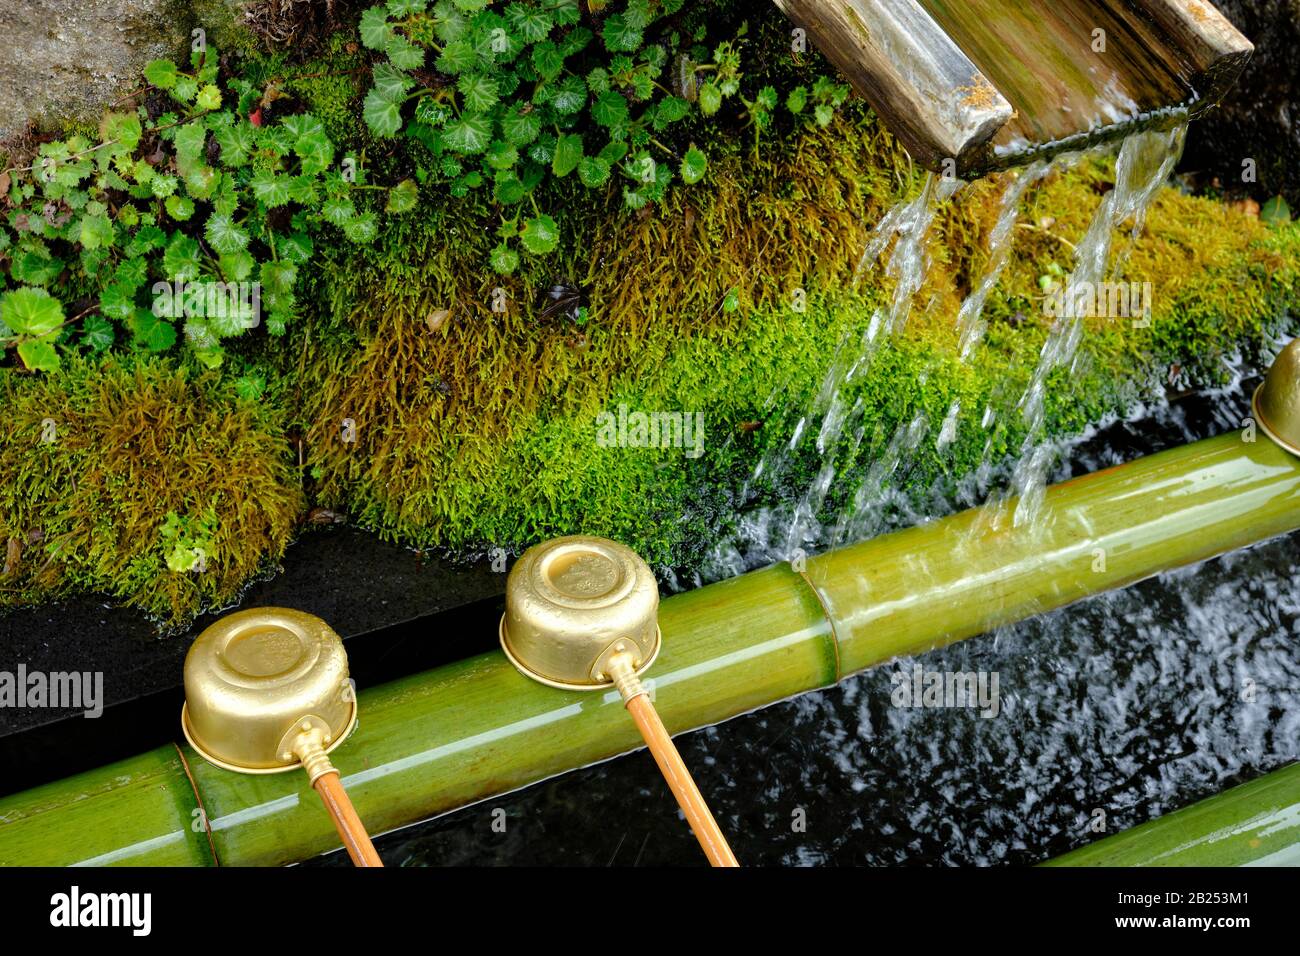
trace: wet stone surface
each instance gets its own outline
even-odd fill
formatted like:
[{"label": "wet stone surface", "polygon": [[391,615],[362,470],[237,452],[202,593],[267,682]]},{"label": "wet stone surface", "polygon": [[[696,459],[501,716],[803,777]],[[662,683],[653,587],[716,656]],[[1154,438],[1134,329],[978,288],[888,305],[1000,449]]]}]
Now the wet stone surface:
[{"label": "wet stone surface", "polygon": [[0,142],[22,133],[30,119],[45,122],[68,118],[97,122],[104,108],[138,86],[140,71],[151,59],[173,57],[188,49],[191,29],[198,24],[211,32],[234,20],[245,3],[240,0],[201,0],[197,3],[183,3],[176,0],[6,0],[0,7],[0,113]]}]

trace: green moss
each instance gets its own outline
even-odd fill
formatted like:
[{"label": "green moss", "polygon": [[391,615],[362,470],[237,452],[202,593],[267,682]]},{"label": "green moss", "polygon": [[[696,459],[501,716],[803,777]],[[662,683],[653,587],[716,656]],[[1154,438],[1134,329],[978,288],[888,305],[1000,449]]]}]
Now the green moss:
[{"label": "green moss", "polygon": [[[359,298],[349,314],[358,337],[342,351],[323,345],[304,367],[324,370],[304,399],[310,460],[323,475],[315,494],[393,539],[428,545],[524,545],[545,536],[581,530],[623,538],[661,563],[691,563],[725,531],[741,484],[761,455],[787,440],[841,340],[855,341],[889,289],[870,278],[858,296],[846,293],[868,226],[898,194],[887,151],[842,127],[798,136],[771,161],[721,163],[707,196],[683,193],[647,217],[601,210],[571,242],[589,250],[592,325],[582,331],[542,319],[527,297],[504,316],[482,306],[475,239],[465,222],[444,213],[431,236],[399,238],[396,248],[420,250]],[[929,431],[901,481],[922,497],[980,465],[1017,452],[1026,436],[1014,403],[1030,380],[1047,331],[1037,279],[1052,262],[1069,264],[1069,243],[1078,242],[1099,201],[1109,164],[1097,163],[1049,179],[1030,192],[1010,267],[986,311],[993,327],[972,363],[957,358],[955,311],[987,260],[986,237],[997,215],[1000,182],[979,183],[964,192],[938,219],[930,253],[938,263],[908,329],[845,394],[864,405],[867,430],[859,446],[840,449],[837,483],[826,507],[839,508],[901,425],[922,414]],[[1092,322],[1078,367],[1050,378],[1047,411],[1050,435],[1069,434],[1122,407],[1158,381],[1205,382],[1221,377],[1223,355],[1259,345],[1277,332],[1296,303],[1297,230],[1267,228],[1218,204],[1164,190],[1128,260],[1127,276],[1154,285],[1154,319],[1145,330],[1120,319]],[[602,448],[596,444],[596,415],[621,403],[632,409],[705,412],[708,453],[697,462],[678,450]],[[772,501],[801,492],[823,460],[805,440],[780,486],[765,489]],[[954,401],[961,407],[957,440],[940,452],[933,440]],[[427,308],[454,300],[464,307],[434,333],[422,323]],[[726,288],[739,287],[748,306],[728,315],[719,305]],[[811,308],[800,314],[787,304],[796,285],[808,290]],[[357,442],[339,438],[343,418],[357,422]],[[978,423],[989,406],[1000,414],[989,432]],[[304,348],[330,337],[304,331]]]},{"label": "green moss", "polygon": [[[6,542],[8,559],[0,585],[0,606],[82,590],[101,592],[176,625],[204,609],[228,603],[258,570],[282,555],[304,506],[278,412],[234,397],[218,375],[177,367],[164,359],[106,360],[98,366],[76,360],[57,373],[37,378],[4,370],[0,383],[6,414],[0,422],[0,541]],[[169,512],[196,521],[211,509],[217,522],[202,572],[169,572],[161,529]]]},{"label": "green moss", "polygon": [[[629,213],[616,187],[597,193],[560,180],[537,201],[561,214],[561,249],[502,279],[487,264],[502,213],[480,194],[461,200],[424,181],[415,213],[386,219],[377,243],[365,249],[322,236],[301,280],[301,316],[285,340],[242,338],[220,373],[197,373],[161,360],[80,365],[41,380],[5,372],[4,397],[13,410],[0,430],[0,537],[18,542],[20,560],[0,582],[0,602],[14,604],[79,589],[99,590],[175,622],[231,597],[265,562],[278,558],[308,503],[328,506],[391,539],[424,547],[521,547],[547,536],[583,530],[626,540],[660,565],[693,565],[730,528],[742,490],[773,504],[803,493],[824,463],[808,429],[777,480],[748,483],[757,462],[786,446],[841,342],[855,343],[893,288],[871,268],[854,287],[867,234],[887,209],[916,192],[922,174],[860,102],[823,129],[782,118],[755,150],[752,132],[733,120],[697,121],[690,135],[711,154],[705,182],[673,189],[663,206]],[[906,328],[843,393],[848,404],[861,403],[863,427],[833,449],[838,477],[825,506],[833,514],[881,458],[897,431],[920,416],[928,432],[894,482],[926,500],[982,465],[1017,454],[1026,437],[1015,403],[1029,382],[1048,331],[1038,279],[1054,265],[1065,268],[1113,176],[1112,163],[1090,162],[1030,187],[1008,268],[985,310],[989,334],[971,361],[958,358],[955,312],[987,266],[1004,177],[970,185],[938,214],[928,252],[935,264]],[[1190,386],[1222,379],[1224,355],[1256,350],[1290,322],[1299,296],[1300,226],[1265,227],[1222,204],[1163,190],[1127,260],[1126,277],[1154,286],[1153,317],[1147,329],[1119,321],[1090,321],[1077,367],[1050,376],[1045,408],[1050,436],[1075,433],[1162,383]],[[357,119],[365,80],[346,34],[305,64],[282,54],[247,59],[246,74],[259,89],[274,87],[312,111],[376,184],[415,176],[428,158],[409,142],[376,142]],[[598,416],[622,405],[632,410],[703,414],[705,454],[691,459],[681,449],[604,447],[597,439]],[[197,522],[210,506],[218,516],[214,558],[203,575],[168,572],[160,529],[169,512]],[[585,324],[543,312],[546,289],[559,282],[580,287],[589,312]],[[752,50],[788,50],[788,23],[767,10],[753,23]],[[790,85],[807,77],[785,52],[756,67],[755,81]],[[954,402],[961,408],[956,439],[940,450],[934,439]],[[236,381],[261,382],[257,405],[233,398]],[[39,444],[40,422],[48,416],[60,423],[57,444]],[[310,476],[302,492],[293,455],[300,447]],[[998,413],[991,429],[981,427],[986,407]]]},{"label": "green moss", "polygon": [[355,146],[364,141],[367,135],[357,104],[358,97],[364,93],[368,70],[353,41],[344,35],[334,35],[322,54],[300,63],[287,64],[277,71],[268,71],[270,79],[278,73],[284,91],[302,100],[307,110],[320,119],[333,142]]},{"label": "green moss", "polygon": [[205,32],[206,41],[222,51],[236,51],[243,54],[255,54],[261,45],[257,38],[245,25],[244,18],[247,11],[258,5],[252,0],[179,0],[174,5],[174,16],[182,22],[189,22],[196,28],[202,28]]}]

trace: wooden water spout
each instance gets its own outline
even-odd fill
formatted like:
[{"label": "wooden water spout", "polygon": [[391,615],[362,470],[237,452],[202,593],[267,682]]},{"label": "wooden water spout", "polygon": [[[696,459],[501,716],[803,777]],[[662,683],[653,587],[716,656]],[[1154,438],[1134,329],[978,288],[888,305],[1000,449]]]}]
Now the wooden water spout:
[{"label": "wooden water spout", "polygon": [[1014,116],[1012,106],[915,0],[776,0],[777,5],[808,33],[809,38],[832,60],[883,117],[916,159],[928,168],[939,169],[946,158],[956,158],[959,164],[976,153]]},{"label": "wooden water spout", "polygon": [[1180,123],[1217,103],[1237,79],[1254,46],[1207,0],[774,0],[868,100],[917,161],[935,171],[964,176],[1017,165],[1127,134],[1135,129]]}]

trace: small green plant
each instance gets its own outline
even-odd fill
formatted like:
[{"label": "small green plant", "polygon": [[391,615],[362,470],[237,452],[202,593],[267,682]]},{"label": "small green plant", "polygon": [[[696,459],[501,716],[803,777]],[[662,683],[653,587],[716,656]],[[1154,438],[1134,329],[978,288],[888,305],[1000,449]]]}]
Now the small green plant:
[{"label": "small green plant", "polygon": [[[223,341],[259,324],[264,311],[266,332],[279,336],[295,315],[298,270],[313,254],[313,234],[327,223],[353,242],[366,243],[377,235],[376,212],[358,210],[354,196],[366,188],[363,171],[336,161],[335,148],[318,120],[307,112],[264,124],[258,101],[261,92],[237,77],[221,85],[215,49],[194,52],[190,73],[168,60],[155,60],[144,69],[145,86],[135,97],[148,94],[155,107],[106,114],[96,144],[80,135],[42,145],[31,166],[0,170],[0,345],[14,349],[27,370],[48,370],[59,366],[59,347],[100,353],[123,335],[131,347],[156,353],[171,348],[181,335],[202,362],[213,368],[223,362]],[[415,206],[417,186],[408,180],[388,191],[387,212],[400,213]]]},{"label": "small green plant", "polygon": [[1046,296],[1051,296],[1062,288],[1067,277],[1067,272],[1058,262],[1052,261],[1045,268],[1045,272],[1038,277],[1038,285],[1041,292]]},{"label": "small green plant", "polygon": [[[832,120],[836,110],[848,96],[850,89],[846,84],[837,84],[824,75],[817,78],[810,93],[808,87],[801,85],[792,89],[786,97],[786,107],[792,115],[801,115],[812,104],[811,117],[816,124],[825,128]],[[759,90],[752,101],[740,96],[747,113],[747,124],[752,128],[754,135],[754,149],[758,149],[761,135],[772,127],[779,102],[779,95],[775,87],[768,85]]]},{"label": "small green plant", "polygon": [[[618,181],[626,207],[637,209],[662,200],[676,175],[689,186],[703,180],[709,163],[705,152],[693,143],[669,145],[667,134],[693,114],[712,115],[741,88],[739,40],[719,43],[710,63],[683,53],[670,67],[668,45],[649,39],[651,30],[682,9],[685,0],[628,0],[620,4],[601,4],[599,13],[585,16],[577,0],[518,0],[500,5],[484,0],[393,0],[365,11],[360,22],[361,43],[384,57],[372,69],[373,85],[365,98],[363,115],[370,129],[382,139],[402,134],[426,146],[434,161],[422,174],[448,181],[453,197],[487,189],[504,212],[490,263],[497,272],[511,274],[520,265],[520,252],[544,256],[559,245],[559,224],[536,203],[536,189],[549,179],[575,178],[591,190]],[[671,46],[682,42],[675,31],[666,38]]]},{"label": "small green plant", "polygon": [[786,100],[787,109],[793,114],[800,115],[811,103],[813,120],[820,126],[825,127],[829,125],[838,109],[848,97],[850,90],[848,85],[834,82],[829,76],[821,75],[812,84],[811,91],[803,85],[797,86],[788,93]]},{"label": "small green plant", "polygon": [[1265,202],[1260,212],[1260,220],[1270,224],[1279,224],[1291,222],[1292,217],[1291,209],[1283,196],[1278,195]]},{"label": "small green plant", "polygon": [[209,507],[197,518],[179,515],[174,511],[168,512],[160,529],[160,535],[167,566],[171,571],[179,573],[204,571],[213,554],[212,539],[217,529],[217,517],[213,508]]}]

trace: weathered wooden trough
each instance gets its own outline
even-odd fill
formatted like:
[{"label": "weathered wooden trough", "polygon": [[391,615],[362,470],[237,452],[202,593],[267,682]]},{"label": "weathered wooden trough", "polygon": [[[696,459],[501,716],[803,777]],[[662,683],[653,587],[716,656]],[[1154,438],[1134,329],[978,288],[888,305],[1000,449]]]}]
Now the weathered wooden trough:
[{"label": "weathered wooden trough", "polygon": [[774,0],[851,81],[919,163],[933,170],[963,176],[1009,167],[1126,134],[1136,129],[1186,121],[1218,102],[1238,78],[1254,46],[1210,3],[1203,0]]}]

